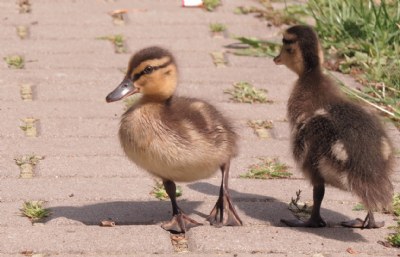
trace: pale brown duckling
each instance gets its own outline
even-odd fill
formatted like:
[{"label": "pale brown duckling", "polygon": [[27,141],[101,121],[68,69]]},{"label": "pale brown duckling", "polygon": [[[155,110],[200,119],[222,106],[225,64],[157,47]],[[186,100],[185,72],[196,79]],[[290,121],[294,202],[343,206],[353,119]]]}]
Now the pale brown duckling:
[{"label": "pale brown duckling", "polygon": [[295,227],[323,227],[327,225],[320,215],[320,209],[325,190],[325,184],[349,191],[358,196],[368,211],[367,217],[363,220],[359,219],[340,223],[344,226],[362,228],[378,228],[383,226],[385,222],[375,222],[373,211],[391,208],[393,188],[390,178],[393,160],[393,149],[390,141],[377,117],[344,97],[336,85],[322,71],[321,62],[323,58],[321,48],[316,34],[310,26],[293,26],[285,31],[283,38],[283,46],[279,55],[274,58],[275,63],[285,65],[299,76],[288,102],[288,117],[292,131],[291,138],[294,157],[305,176],[312,182],[314,204],[311,217],[306,223],[298,220],[280,220],[285,224]]},{"label": "pale brown duckling", "polygon": [[237,154],[237,136],[229,122],[215,107],[204,101],[195,98],[179,97],[174,95],[177,84],[178,71],[175,59],[169,51],[159,47],[149,47],[138,52],[131,58],[125,78],[118,87],[105,98],[107,102],[117,101],[135,93],[142,93],[141,98],[130,107],[122,116],[119,132],[119,136],[122,147],[129,159],[150,173],[162,179],[167,193],[171,199],[173,214],[172,220],[163,224],[162,227],[167,230],[177,232],[184,232],[191,228],[202,224],[186,216],[177,205],[175,181],[182,182],[189,182],[207,178],[214,174],[220,168],[222,172],[222,182],[218,201],[207,219],[213,225],[243,225],[230,199],[228,191],[228,183],[230,160]]}]

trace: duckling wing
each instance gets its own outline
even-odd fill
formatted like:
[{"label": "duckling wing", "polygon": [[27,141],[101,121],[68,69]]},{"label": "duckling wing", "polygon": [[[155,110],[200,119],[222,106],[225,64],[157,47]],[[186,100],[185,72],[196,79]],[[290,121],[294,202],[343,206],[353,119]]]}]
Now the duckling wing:
[{"label": "duckling wing", "polygon": [[237,142],[237,136],[228,120],[212,105],[202,100],[193,98],[179,97],[174,97],[167,107],[161,115],[161,119],[164,124],[178,135],[186,144],[197,147],[207,146],[209,150],[214,149],[224,152],[229,156],[233,156],[236,155],[237,149],[236,140]]}]

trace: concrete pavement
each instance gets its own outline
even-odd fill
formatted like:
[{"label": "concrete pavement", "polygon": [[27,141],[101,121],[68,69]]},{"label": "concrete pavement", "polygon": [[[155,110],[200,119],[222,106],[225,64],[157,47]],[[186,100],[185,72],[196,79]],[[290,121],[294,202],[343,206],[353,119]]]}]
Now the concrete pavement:
[{"label": "concrete pavement", "polygon": [[[169,256],[176,254],[169,233],[160,228],[160,223],[170,218],[171,210],[169,201],[159,201],[149,194],[154,184],[153,178],[129,162],[121,151],[117,136],[119,118],[124,110],[124,103],[105,104],[105,97],[121,80],[131,53],[147,46],[158,45],[169,48],[177,57],[180,74],[179,94],[207,99],[233,120],[240,137],[240,155],[232,162],[230,185],[234,202],[244,223],[243,227],[212,228],[204,220],[217,199],[220,174],[206,180],[181,185],[184,195],[178,199],[182,208],[196,220],[204,222],[204,226],[193,229],[186,234],[188,256],[241,256],[301,257],[306,256],[351,256],[347,249],[351,248],[357,252],[356,256],[397,256],[400,252],[394,248],[387,248],[377,243],[391,233],[386,227],[396,224],[392,215],[377,213],[377,219],[386,221],[385,228],[374,230],[357,230],[335,227],[338,222],[356,217],[364,217],[365,212],[352,210],[358,200],[348,193],[332,188],[327,189],[322,212],[331,227],[320,229],[297,229],[285,227],[279,220],[293,216],[286,206],[297,190],[302,190],[302,200],[312,200],[312,189],[295,166],[290,153],[286,117],[286,103],[295,75],[283,67],[276,67],[270,58],[241,57],[228,54],[228,67],[216,69],[210,56],[211,51],[224,51],[223,46],[233,42],[231,38],[212,38],[209,28],[210,23],[218,22],[227,25],[228,34],[266,38],[279,38],[279,28],[267,27],[265,23],[251,16],[235,15],[233,11],[239,5],[256,5],[255,0],[225,0],[222,6],[212,13],[196,8],[182,8],[180,0],[53,0],[32,0],[32,13],[20,14],[15,1],[0,0],[0,57],[16,54],[24,56],[26,64],[24,69],[9,69],[4,61],[0,66],[0,139],[0,256],[23,256],[24,251],[50,256]],[[261,156],[277,157],[291,167],[292,178],[279,180],[252,180],[239,178],[250,164],[256,163]],[[247,81],[260,88],[267,89],[272,104],[244,104],[232,103],[223,91],[240,81]],[[33,224],[19,213],[24,201],[43,200],[53,213],[42,223]],[[22,179],[14,158],[30,154],[46,156],[38,163],[33,179]],[[249,119],[273,119],[274,125],[269,139],[259,139],[247,125]],[[111,43],[95,38],[117,34],[124,35],[129,53],[115,54]],[[27,138],[20,128],[22,119],[28,117],[38,118],[38,138]],[[120,26],[114,25],[108,13],[117,9],[128,9],[127,24]],[[21,84],[32,84],[33,101],[22,101],[20,95]],[[396,149],[400,149],[400,132],[387,122],[388,131],[395,143]],[[29,38],[22,40],[16,34],[17,25],[27,25],[30,31]],[[400,192],[399,157],[397,163],[394,181],[396,192]],[[111,218],[117,225],[113,227],[99,227],[99,221]]]}]

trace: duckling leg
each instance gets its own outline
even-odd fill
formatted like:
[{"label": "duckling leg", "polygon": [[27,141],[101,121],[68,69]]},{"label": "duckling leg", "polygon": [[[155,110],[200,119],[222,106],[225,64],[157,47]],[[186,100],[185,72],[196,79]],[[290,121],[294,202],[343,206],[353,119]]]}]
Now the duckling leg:
[{"label": "duckling leg", "polygon": [[341,223],[342,226],[346,227],[366,229],[379,228],[383,227],[385,223],[383,222],[376,222],[372,211],[368,211],[368,213],[365,218],[366,219],[362,220],[358,218],[354,220],[342,222]]},{"label": "duckling leg", "polygon": [[325,187],[323,182],[322,184],[314,185],[313,190],[313,201],[314,203],[310,219],[307,221],[293,220],[289,220],[281,219],[281,223],[282,222],[291,227],[324,227],[326,226],[326,222],[324,221],[320,215],[320,210],[325,191]]},{"label": "duckling leg", "polygon": [[203,224],[199,223],[185,215],[178,206],[176,200],[176,186],[174,182],[169,180],[165,180],[164,179],[163,184],[169,197],[171,201],[173,213],[173,217],[170,221],[162,223],[162,228],[168,231],[171,231],[179,233],[183,233],[189,230],[189,229]]},{"label": "duckling leg", "polygon": [[242,222],[235,209],[231,201],[229,194],[228,184],[230,161],[222,165],[221,168],[222,176],[222,180],[220,190],[219,197],[215,205],[210,214],[207,218],[211,225],[222,226],[241,226]]}]

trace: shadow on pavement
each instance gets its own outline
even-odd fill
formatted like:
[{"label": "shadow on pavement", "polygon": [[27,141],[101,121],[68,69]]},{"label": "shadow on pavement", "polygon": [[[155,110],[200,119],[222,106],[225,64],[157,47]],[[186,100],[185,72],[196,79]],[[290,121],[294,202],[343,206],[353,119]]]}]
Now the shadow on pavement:
[{"label": "shadow on pavement", "polygon": [[[288,204],[271,197],[240,192],[230,189],[230,193],[234,204],[238,209],[245,213],[245,217],[241,217],[244,223],[246,222],[246,216],[259,220],[264,221],[276,227],[286,227],[282,222],[281,224],[280,219],[295,219],[288,208]],[[345,220],[349,220],[349,218],[337,212],[322,208],[321,211],[323,216],[328,223],[328,227],[324,228],[287,228],[290,229],[295,229],[309,233],[312,233],[324,237],[341,241],[350,241],[354,242],[361,241],[366,241],[364,237],[357,232],[362,230],[355,230],[338,226],[338,223]],[[196,182],[198,183],[189,184],[188,187],[194,190],[205,194],[218,196],[219,191],[219,187],[205,182]]]},{"label": "shadow on pavement", "polygon": [[[93,204],[82,206],[58,206],[50,207],[52,214],[45,221],[46,223],[61,217],[80,222],[86,225],[99,225],[104,220],[112,220],[118,225],[150,225],[159,223],[171,219],[172,215],[172,209],[170,201],[118,201],[114,202],[109,202]],[[201,203],[182,200],[178,204],[187,214],[191,214]]]}]

